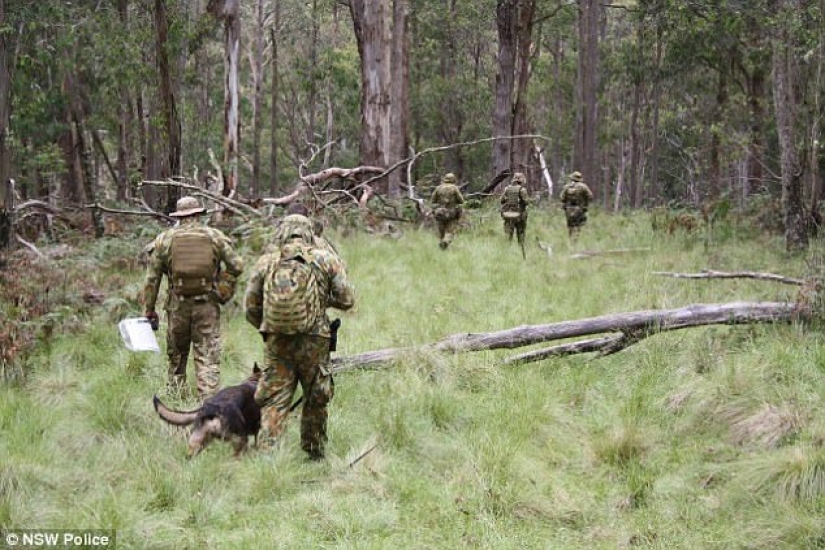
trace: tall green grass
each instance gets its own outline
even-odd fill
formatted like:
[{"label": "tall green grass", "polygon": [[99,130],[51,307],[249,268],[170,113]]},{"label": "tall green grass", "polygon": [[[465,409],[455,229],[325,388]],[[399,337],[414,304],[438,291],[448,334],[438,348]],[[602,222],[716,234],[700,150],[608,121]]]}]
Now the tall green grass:
[{"label": "tall green grass", "polygon": [[[121,346],[115,325],[118,315],[131,315],[142,272],[133,268],[110,274],[121,279],[124,296],[110,296],[83,334],[55,333],[29,360],[25,383],[0,387],[0,527],[117,529],[119,548],[559,548],[822,548],[825,543],[825,477],[823,403],[825,352],[820,331],[798,326],[702,327],[652,336],[613,356],[582,355],[508,367],[501,362],[521,349],[449,355],[416,352],[385,367],[339,373],[330,410],[328,460],[319,464],[307,462],[299,448],[297,422],[291,421],[282,449],[231,458],[231,447],[218,442],[192,461],[185,460],[185,433],[162,423],[152,410],[152,394],[164,394],[165,355],[131,353]],[[704,235],[653,233],[647,215],[607,215],[595,210],[578,243],[569,243],[559,209],[530,212],[526,262],[516,244],[507,244],[495,211],[475,210],[449,250],[439,250],[433,230],[406,230],[400,239],[371,234],[331,235],[345,256],[357,294],[357,306],[342,316],[338,355],[433,342],[454,333],[490,331],[641,309],[678,307],[694,303],[793,299],[794,288],[747,280],[687,281],[653,275],[654,271],[749,270],[804,276],[812,262],[807,255],[787,256],[781,239],[729,223],[718,225],[708,247]],[[236,302],[224,309],[223,384],[240,382],[262,355],[261,343]],[[117,245],[91,248],[89,262],[118,252]],[[625,251],[585,256],[583,252]]]}]

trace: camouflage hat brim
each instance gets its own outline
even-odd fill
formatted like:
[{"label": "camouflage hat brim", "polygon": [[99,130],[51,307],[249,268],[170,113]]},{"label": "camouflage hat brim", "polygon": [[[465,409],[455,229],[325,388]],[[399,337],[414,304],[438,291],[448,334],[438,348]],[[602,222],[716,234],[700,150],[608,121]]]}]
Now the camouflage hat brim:
[{"label": "camouflage hat brim", "polygon": [[197,208],[186,209],[173,212],[168,215],[174,217],[186,217],[198,214],[206,213],[206,209],[202,207]]}]

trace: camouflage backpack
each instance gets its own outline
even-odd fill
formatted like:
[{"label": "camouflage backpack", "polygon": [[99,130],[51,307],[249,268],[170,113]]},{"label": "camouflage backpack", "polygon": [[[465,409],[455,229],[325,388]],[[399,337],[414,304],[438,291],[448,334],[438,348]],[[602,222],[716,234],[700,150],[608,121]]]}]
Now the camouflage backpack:
[{"label": "camouflage backpack", "polygon": [[211,238],[207,232],[197,229],[181,231],[172,237],[170,248],[169,265],[169,275],[172,289],[178,296],[189,297],[202,295],[211,291],[217,267],[217,260]]},{"label": "camouflage backpack", "polygon": [[502,207],[502,216],[506,219],[516,219],[521,218],[522,211],[520,197],[521,186],[512,185],[505,188],[504,200]]},{"label": "camouflage backpack", "polygon": [[267,332],[286,334],[304,334],[309,332],[323,314],[321,295],[322,291],[312,264],[311,247],[303,243],[287,243],[281,247],[279,259],[271,264],[265,276],[263,288],[263,307],[264,323]]}]

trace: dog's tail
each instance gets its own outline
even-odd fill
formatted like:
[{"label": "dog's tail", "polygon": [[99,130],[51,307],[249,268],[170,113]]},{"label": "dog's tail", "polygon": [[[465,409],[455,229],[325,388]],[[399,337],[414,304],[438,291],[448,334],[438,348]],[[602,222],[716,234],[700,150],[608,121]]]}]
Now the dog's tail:
[{"label": "dog's tail", "polygon": [[156,395],[153,398],[154,407],[159,416],[165,421],[171,424],[179,426],[184,426],[192,424],[196,419],[199,412],[200,412],[200,408],[190,411],[176,411],[165,406]]}]

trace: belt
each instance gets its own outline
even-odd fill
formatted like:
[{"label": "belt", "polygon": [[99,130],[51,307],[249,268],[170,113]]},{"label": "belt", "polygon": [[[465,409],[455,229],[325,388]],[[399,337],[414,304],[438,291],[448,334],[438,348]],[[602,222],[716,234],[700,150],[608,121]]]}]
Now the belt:
[{"label": "belt", "polygon": [[182,296],[177,296],[180,301],[186,301],[199,303],[201,302],[205,302],[209,301],[210,297],[209,293],[199,295],[186,297]]}]

